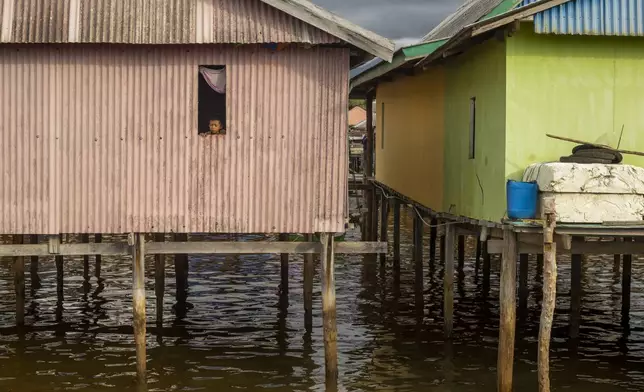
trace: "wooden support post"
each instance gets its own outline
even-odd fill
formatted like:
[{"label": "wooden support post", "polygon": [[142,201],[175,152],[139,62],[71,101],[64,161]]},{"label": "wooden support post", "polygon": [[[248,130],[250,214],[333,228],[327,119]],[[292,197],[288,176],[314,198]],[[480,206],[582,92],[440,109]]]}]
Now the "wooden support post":
[{"label": "wooden support post", "polygon": [[[83,258],[83,271],[84,285],[85,289],[88,289],[89,287],[90,274],[89,271],[89,255],[84,255]],[[89,243],[89,234],[82,234],[81,237],[81,242],[84,243]]]},{"label": "wooden support post", "polygon": [[[312,331],[313,317],[313,290],[314,268],[314,254],[304,254],[304,282],[303,286],[304,292],[305,324],[306,331],[310,333]],[[306,234],[306,241],[313,242],[313,234]]]},{"label": "wooden support post", "polygon": [[371,220],[372,222],[370,237],[370,241],[377,241],[378,237],[378,233],[379,209],[380,200],[379,193],[375,188],[373,193],[372,191],[372,196],[373,200],[372,205],[373,207],[371,212],[372,214]]},{"label": "wooden support post", "polygon": [[[177,310],[179,315],[183,315],[185,311],[187,296],[187,287],[189,266],[188,263],[188,256],[185,254],[175,254],[175,270],[176,292]],[[174,242],[186,242],[189,236],[185,233],[178,233],[174,235]]]},{"label": "wooden support post", "polygon": [[424,225],[422,217],[415,213],[413,223],[413,244],[414,260],[417,266],[419,263],[422,270],[423,248],[423,237]]},{"label": "wooden support post", "polygon": [[398,199],[394,199],[394,210],[393,221],[394,226],[393,241],[394,269],[395,273],[400,271],[400,211],[401,204]]},{"label": "wooden support post", "polygon": [[[40,280],[38,273],[39,265],[38,267],[39,260],[38,256],[31,257],[30,265],[31,287],[32,293],[37,289],[41,287]],[[38,235],[31,235],[31,244],[38,244]]]},{"label": "wooden support post", "polygon": [[436,257],[436,248],[437,232],[437,228],[438,222],[436,218],[433,218],[431,221],[429,244],[429,259],[430,263],[434,264]]},{"label": "wooden support post", "polygon": [[571,257],[571,303],[570,328],[570,339],[576,339],[579,337],[581,302],[582,289],[581,288],[582,262],[583,256],[579,254],[573,254]]},{"label": "wooden support post", "polygon": [[[289,254],[285,253],[280,254],[280,262],[281,260],[280,269],[281,273],[280,294],[283,295],[288,295],[289,289]],[[279,234],[279,241],[284,242],[289,242],[289,234],[285,233]]]},{"label": "wooden support post", "polygon": [[544,225],[544,267],[542,309],[540,324],[538,347],[538,379],[540,392],[550,392],[549,365],[549,351],[553,318],[556,302],[556,292],[557,270],[556,258],[557,246],[555,241],[554,234],[556,223],[556,214],[554,206],[554,199],[550,198],[544,200],[543,207],[545,216]]},{"label": "wooden support post", "polygon": [[133,264],[133,279],[132,283],[133,291],[132,297],[133,299],[133,322],[136,350],[136,360],[137,380],[139,385],[146,385],[146,308],[144,260],[145,258],[145,253],[144,244],[145,246],[144,234],[133,234],[132,258]]},{"label": "wooden support post", "polygon": [[458,269],[459,271],[463,271],[464,267],[465,255],[465,239],[466,239],[464,235],[459,235],[458,238]]},{"label": "wooden support post", "polygon": [[[164,299],[165,277],[165,255],[158,254],[154,256],[155,258],[155,285],[156,307],[156,321],[157,325],[163,325],[163,309]],[[165,237],[164,233],[156,233],[154,236],[154,242],[165,242]]]},{"label": "wooden support post", "polygon": [[365,156],[364,163],[364,171],[365,179],[370,179],[373,175],[374,157],[373,153],[374,149],[374,140],[373,117],[373,104],[374,96],[372,92],[366,96],[366,145],[364,151]]},{"label": "wooden support post", "polygon": [[[58,300],[62,302],[63,296],[63,288],[64,270],[63,272],[64,265],[64,261],[63,256],[55,256],[56,274],[57,288],[57,292]],[[60,237],[62,243],[62,234]]]},{"label": "wooden support post", "polygon": [[[95,256],[95,276],[100,283],[101,280],[101,272],[102,256],[99,254]],[[95,234],[95,243],[102,243],[102,234]]]},{"label": "wooden support post", "polygon": [[620,270],[621,258],[621,254],[616,254],[614,255],[613,272],[615,274],[619,274]]},{"label": "wooden support post", "polygon": [[516,234],[510,229],[504,229],[504,247],[502,256],[501,271],[500,294],[500,319],[499,338],[498,361],[497,365],[498,377],[498,385],[497,390],[500,392],[512,392],[513,372],[514,348],[516,313],[516,274],[517,252],[517,241]]},{"label": "wooden support post", "polygon": [[[388,231],[387,233],[388,225],[389,202],[386,196],[383,191],[381,194],[381,200],[380,205],[381,203],[380,239],[381,242],[388,242]],[[380,253],[380,262],[383,266],[386,263],[387,253]]]},{"label": "wooden support post", "polygon": [[[628,254],[623,255],[622,276],[622,317],[623,323],[627,324],[630,317],[631,291],[632,263],[632,255]],[[624,238],[624,242],[632,242],[632,238]]]},{"label": "wooden support post", "polygon": [[453,314],[454,274],[454,254],[455,226],[450,224],[445,226],[444,247],[444,261],[445,265],[444,272],[444,303],[443,307],[444,317],[444,330],[446,338],[449,339],[452,337],[453,325]]},{"label": "wooden support post", "polygon": [[319,236],[322,244],[322,252],[320,256],[322,267],[322,291],[325,358],[326,390],[337,391],[338,371],[337,344],[336,309],[336,301],[334,269],[334,243],[333,234],[323,233]]},{"label": "wooden support post", "polygon": [[[25,304],[25,287],[24,264],[24,257],[15,257],[13,261],[13,266],[14,284],[16,300],[16,326],[24,326]],[[13,244],[23,244],[24,240],[23,235],[13,235]]]},{"label": "wooden support post", "polygon": [[529,255],[524,253],[519,255],[519,308],[521,311],[522,316],[527,308],[527,300],[529,291],[528,286],[528,267]]},{"label": "wooden support post", "polygon": [[[445,232],[440,238],[440,250],[439,248],[440,256],[440,260],[444,265],[445,261],[445,237],[446,239]],[[445,226],[446,227],[450,225]]]},{"label": "wooden support post", "polygon": [[489,293],[490,285],[491,261],[491,256],[488,252],[488,242],[486,241],[482,244],[483,266],[483,281],[482,286],[483,294],[483,298],[486,299]]}]

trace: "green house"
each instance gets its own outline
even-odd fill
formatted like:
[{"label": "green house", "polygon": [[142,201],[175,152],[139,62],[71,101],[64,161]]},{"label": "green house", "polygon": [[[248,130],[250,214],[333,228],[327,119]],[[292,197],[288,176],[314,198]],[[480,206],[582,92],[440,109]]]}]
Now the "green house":
[{"label": "green house", "polygon": [[[469,5],[478,4],[481,15],[472,23],[458,23],[465,18],[461,9],[447,21],[458,28],[432,45],[415,45],[397,53],[393,64],[381,64],[352,77],[352,96],[375,94],[378,110],[386,108],[386,119],[378,113],[382,121],[382,143],[376,142],[377,175],[382,165],[398,169],[384,170],[385,177],[375,179],[403,194],[424,177],[441,179],[426,192],[433,192],[428,207],[441,212],[499,223],[506,214],[505,184],[508,179],[521,179],[524,169],[532,163],[553,161],[570,154],[573,144],[550,138],[545,134],[551,134],[638,151],[644,151],[644,16],[644,0],[546,0],[530,2],[472,0]],[[418,151],[420,138],[408,136],[415,132],[432,133],[425,147],[433,151],[436,144],[442,146],[442,168],[437,164],[427,165],[425,170],[441,172],[407,177],[400,162],[406,158],[402,152]],[[405,85],[415,85],[411,80],[427,80],[427,74],[435,75],[433,84],[425,86],[422,94],[433,97],[419,111],[433,113],[432,118],[416,123],[414,132],[405,122],[411,117],[409,105],[397,105]],[[625,156],[625,163],[644,167],[644,157]],[[422,204],[424,194],[408,196]]]}]

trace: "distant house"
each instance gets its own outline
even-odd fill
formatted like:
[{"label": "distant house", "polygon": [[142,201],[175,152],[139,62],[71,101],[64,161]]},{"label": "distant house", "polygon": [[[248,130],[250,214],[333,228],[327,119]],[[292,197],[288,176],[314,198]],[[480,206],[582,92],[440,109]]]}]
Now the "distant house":
[{"label": "distant house", "polygon": [[349,110],[348,117],[348,123],[349,127],[353,127],[361,122],[365,121],[366,119],[366,110],[359,106],[356,106]]},{"label": "distant house", "polygon": [[[519,4],[508,0],[473,0],[464,5],[417,44],[398,50],[392,63],[381,63],[354,76],[351,85],[353,98],[375,94],[378,117],[375,148],[377,181],[438,212],[498,222],[505,216],[505,184],[507,179],[520,179],[525,168],[535,162],[555,161],[569,153],[572,145],[548,138],[549,133],[616,146],[621,136],[621,148],[644,151],[644,110],[644,20],[640,11],[644,8],[644,0],[607,0],[600,2],[585,0],[523,2]],[[627,155],[625,162],[644,167],[644,159]]]}]

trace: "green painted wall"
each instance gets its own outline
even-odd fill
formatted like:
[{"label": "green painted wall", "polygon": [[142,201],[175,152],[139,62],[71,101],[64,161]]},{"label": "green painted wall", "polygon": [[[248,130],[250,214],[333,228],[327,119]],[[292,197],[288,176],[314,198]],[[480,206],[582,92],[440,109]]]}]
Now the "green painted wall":
[{"label": "green painted wall", "polygon": [[[508,178],[520,179],[526,166],[536,162],[558,160],[562,155],[569,155],[574,144],[547,138],[546,133],[616,146],[623,126],[624,130],[621,145],[623,149],[644,151],[644,39],[635,37],[602,37],[551,35],[538,35],[532,32],[532,26],[525,24],[519,33],[507,40],[507,97],[506,174]],[[625,156],[625,163],[644,166],[644,157]]]},{"label": "green painted wall", "polygon": [[[505,78],[506,66],[506,52],[505,43],[494,40],[489,40],[463,54],[449,60],[446,65],[445,116],[445,143],[444,210],[453,214],[488,220],[499,221],[505,213],[505,120],[506,98]],[[468,159],[469,145],[469,131],[470,101],[471,97],[476,97],[476,128],[475,159]]]}]

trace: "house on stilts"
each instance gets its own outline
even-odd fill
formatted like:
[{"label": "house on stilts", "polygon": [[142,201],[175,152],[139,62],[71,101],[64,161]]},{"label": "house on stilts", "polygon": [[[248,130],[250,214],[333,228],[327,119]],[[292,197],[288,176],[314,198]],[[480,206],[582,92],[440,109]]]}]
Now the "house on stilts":
[{"label": "house on stilts", "polygon": [[[379,219],[387,219],[390,198],[394,198],[394,227],[399,227],[400,203],[412,205],[417,214],[415,228],[416,260],[422,260],[422,221],[431,222],[429,259],[434,261],[438,236],[442,244],[446,272],[444,313],[446,334],[452,334],[454,243],[458,241],[458,263],[462,265],[463,236],[469,234],[479,237],[487,265],[491,253],[502,253],[501,312],[499,351],[499,391],[510,391],[512,378],[517,253],[522,280],[529,254],[538,254],[538,260],[546,259],[545,271],[551,271],[557,253],[571,253],[573,272],[580,268],[582,254],[623,254],[644,253],[644,247],[632,237],[644,237],[644,189],[640,185],[644,176],[644,135],[639,131],[644,123],[644,104],[644,67],[644,1],[610,0],[469,0],[416,44],[397,50],[391,63],[381,62],[351,77],[351,98],[366,98],[369,106],[375,106],[377,131],[369,133],[366,156],[375,153],[375,162],[365,169],[375,186],[367,195],[369,209],[365,221],[368,240],[376,240]],[[545,281],[544,314],[553,311],[554,283]],[[526,218],[515,213],[516,201],[534,206]],[[516,198],[515,184],[534,191],[531,197]],[[624,256],[624,280],[630,283],[630,256]],[[394,232],[394,258],[399,257],[399,232]],[[540,360],[539,371],[547,371],[547,359]],[[580,144],[571,155],[572,144],[561,138]],[[579,310],[579,299],[573,301],[573,312]],[[380,237],[386,237],[386,227],[380,226]]]},{"label": "house on stilts", "polygon": [[[288,253],[307,253],[305,280],[307,318],[311,315],[312,254],[320,253],[323,263],[324,309],[327,375],[332,384],[337,377],[333,253],[375,253],[383,244],[361,243],[333,244],[333,233],[345,231],[348,162],[347,135],[349,68],[376,56],[390,62],[394,43],[332,14],[306,0],[138,0],[128,1],[52,0],[48,1],[2,0],[0,4],[0,168],[4,181],[0,194],[0,235],[13,235],[13,244],[0,244],[0,256],[14,256],[17,325],[24,324],[24,257],[55,256],[61,289],[63,259],[67,256],[112,255],[133,255],[133,309],[139,382],[146,383],[144,254],[157,254],[157,319],[162,316],[163,254],[282,253],[282,278],[288,280]],[[308,237],[306,242],[189,242],[189,233],[280,233],[284,239],[293,232]],[[102,243],[105,234],[128,233],[128,243]],[[61,243],[61,234],[82,234],[83,243]],[[154,234],[155,241],[146,243],[145,234]],[[313,242],[313,233],[319,233],[320,241]],[[172,233],[175,241],[163,242]]]}]

